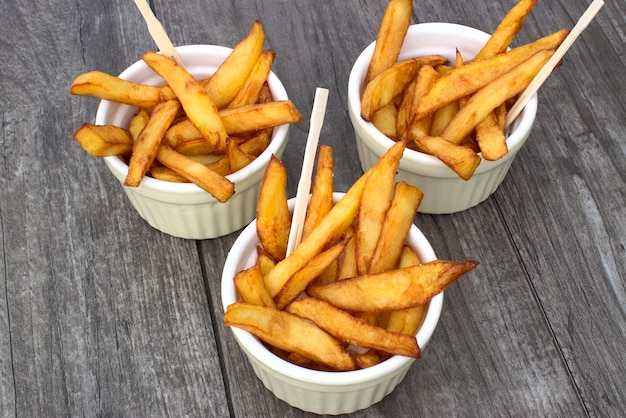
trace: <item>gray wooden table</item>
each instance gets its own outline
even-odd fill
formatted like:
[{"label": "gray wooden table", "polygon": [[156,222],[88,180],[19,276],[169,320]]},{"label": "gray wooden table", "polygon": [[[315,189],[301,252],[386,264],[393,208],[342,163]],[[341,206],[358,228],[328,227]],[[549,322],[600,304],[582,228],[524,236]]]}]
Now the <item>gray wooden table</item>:
[{"label": "gray wooden table", "polygon": [[[70,96],[68,89],[74,76],[95,69],[117,74],[155,46],[132,0],[11,0],[0,4],[0,106],[2,126],[0,139],[0,416],[181,416],[292,417],[308,415],[280,401],[261,385],[223,322],[218,284],[225,257],[237,234],[206,241],[181,240],[156,231],[139,218],[102,161],[88,156],[71,138],[80,123],[93,121],[98,100]],[[355,416],[576,416],[617,417],[626,415],[626,179],[625,66],[626,2],[610,0],[566,56],[564,64],[539,91],[539,111],[533,132],[498,191],[481,205],[456,215],[418,215],[415,221],[441,258],[480,260],[482,265],[447,290],[441,321],[428,347],[393,394]],[[188,0],[179,2],[154,0],[150,3],[176,45],[201,43],[234,46],[258,17],[266,29],[267,45],[278,52],[274,68],[306,120],[292,128],[285,161],[290,176],[290,195],[295,193],[315,88],[326,87],[331,91],[321,143],[332,145],[338,162],[334,181],[344,191],[361,173],[345,100],[350,67],[361,50],[374,39],[386,1],[255,0],[241,1]],[[413,22],[441,21],[461,23],[490,32],[515,1],[414,1]],[[521,43],[574,24],[589,3],[582,0],[543,0],[536,6],[515,43]]]}]

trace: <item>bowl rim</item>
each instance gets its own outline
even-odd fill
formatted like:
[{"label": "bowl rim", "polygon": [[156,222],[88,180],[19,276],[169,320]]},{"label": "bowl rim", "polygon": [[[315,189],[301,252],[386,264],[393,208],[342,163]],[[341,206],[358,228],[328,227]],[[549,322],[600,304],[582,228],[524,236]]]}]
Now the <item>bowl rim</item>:
[{"label": "bowl rim", "polygon": [[[378,130],[373,124],[362,119],[360,115],[361,107],[361,99],[365,74],[373,53],[376,41],[373,41],[359,54],[351,69],[348,82],[348,106],[353,125],[368,135],[364,137],[360,136],[363,140],[380,149],[387,149],[395,142]],[[479,152],[481,162],[476,169],[475,175],[489,170],[504,163],[512,158],[525,141],[528,133],[532,129],[536,116],[538,104],[537,93],[534,94],[508,129],[510,133],[506,140],[509,151],[505,156],[495,161],[485,160]],[[469,36],[473,39],[487,40],[490,34],[475,28],[455,23],[439,22],[414,23],[408,27],[407,38],[429,34],[449,35],[452,33],[459,36]],[[400,167],[410,171],[418,166],[441,170],[443,176],[453,178],[458,176],[436,157],[408,148],[404,152]],[[406,42],[402,48],[399,59],[408,58]]]},{"label": "bowl rim", "polygon": [[[276,155],[286,139],[289,128],[289,124],[274,127],[271,139],[266,149],[247,166],[225,177],[235,184],[243,181],[253,174],[263,169],[270,159],[272,155]],[[160,180],[145,175],[137,189],[148,189],[158,192],[174,194],[208,194],[203,189],[192,183],[177,183]],[[230,54],[232,48],[217,45],[201,44],[193,44],[175,47],[182,59],[191,54],[210,54],[217,55],[223,60]],[[147,69],[152,71],[143,60],[139,59],[132,64],[118,75],[121,79],[140,82],[140,74]],[[267,81],[273,96],[275,100],[289,100],[288,95],[283,84],[274,72],[270,71]],[[130,106],[106,100],[101,100],[96,111],[95,124],[106,124],[105,116],[113,107],[122,106]],[[128,165],[118,156],[102,157],[110,169],[115,171],[121,176],[125,177],[128,172]],[[213,198],[209,193],[208,197]]]},{"label": "bowl rim", "polygon": [[[290,363],[271,352],[255,337],[251,333],[236,327],[229,327],[245,353],[280,377],[305,385],[309,384],[328,387],[337,387],[370,383],[396,372],[416,360],[413,358],[395,355],[376,365],[367,368],[350,371],[322,371],[310,369]],[[255,249],[259,242],[256,230],[256,218],[242,231],[233,244],[227,255],[221,279],[221,291],[222,305],[224,312],[229,305],[237,300],[236,292],[233,282],[234,275],[239,271],[242,264],[248,266],[256,259]],[[443,291],[431,299],[426,315],[416,335],[419,346],[423,349],[428,343],[435,330],[441,315],[443,304],[444,293]],[[413,223],[407,241],[418,253],[422,262],[426,262],[437,259],[434,250],[419,228]],[[336,203],[345,193],[334,192],[333,197]],[[296,199],[292,197],[289,201],[289,206],[292,211]]]}]

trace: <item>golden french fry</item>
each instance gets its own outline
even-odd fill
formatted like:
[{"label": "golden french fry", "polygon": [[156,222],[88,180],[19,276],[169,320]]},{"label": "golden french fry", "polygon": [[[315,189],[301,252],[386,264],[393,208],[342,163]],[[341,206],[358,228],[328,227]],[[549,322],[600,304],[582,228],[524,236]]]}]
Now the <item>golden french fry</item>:
[{"label": "golden french fry", "polygon": [[432,116],[427,116],[415,121],[414,117],[417,112],[417,106],[421,97],[423,97],[440,76],[438,72],[431,66],[425,64],[418,73],[417,80],[415,87],[414,95],[409,113],[407,116],[408,120],[408,131],[410,140],[411,138],[428,135],[432,124]]},{"label": "golden french fry", "polygon": [[290,277],[281,289],[275,298],[277,308],[283,309],[303,292],[309,284],[319,276],[338,258],[345,248],[346,242],[342,241],[312,258],[304,267]]},{"label": "golden french fry", "polygon": [[423,136],[425,137],[414,138],[414,142],[419,151],[435,156],[459,175],[460,178],[467,180],[472,177],[481,160],[474,150],[467,147],[455,144],[442,137],[430,136]]},{"label": "golden french fry", "polygon": [[320,222],[328,213],[332,207],[333,203],[333,171],[334,165],[332,148],[325,145],[320,145],[318,152],[318,156],[315,175],[313,181],[311,196],[308,206],[303,228],[302,237],[306,237]]},{"label": "golden french fry", "polygon": [[[391,312],[389,313],[387,318],[386,329],[393,332],[398,332],[411,335],[415,335],[419,329],[423,320],[428,304],[423,304],[415,307]],[[399,267],[401,268],[419,265],[421,262],[414,250],[410,247],[405,245],[402,250],[399,262]]]},{"label": "golden french fry", "polygon": [[171,169],[178,174],[184,177],[209,193],[220,202],[226,202],[234,193],[234,184],[225,177],[210,169],[206,166],[190,158],[178,153],[165,144],[161,144],[158,150],[156,157],[163,165]]},{"label": "golden french fry", "polygon": [[224,109],[218,113],[221,118],[226,130],[229,135],[236,135],[242,133],[264,129],[291,123],[296,123],[302,121],[302,116],[293,103],[287,100],[249,105],[231,109]]},{"label": "golden french fry", "polygon": [[407,267],[377,274],[365,275],[323,284],[314,283],[306,289],[309,296],[323,300],[338,308],[350,311],[379,312],[387,312],[410,308],[423,304],[429,301],[462,275],[473,269],[479,262],[469,260],[459,262],[453,261],[435,260],[430,262],[411,267]]},{"label": "golden french fry", "polygon": [[273,258],[261,245],[257,245],[257,264],[261,268],[262,276],[267,275],[270,270],[273,269],[276,264],[276,262]]},{"label": "golden french fry", "polygon": [[374,113],[371,123],[381,132],[386,136],[394,140],[397,140],[397,136],[396,123],[398,116],[398,108],[395,103],[392,101]]},{"label": "golden french fry", "polygon": [[133,146],[133,139],[128,130],[112,125],[96,125],[85,123],[74,133],[74,138],[81,146],[86,151],[92,156],[101,157],[120,155],[125,154],[131,151]]},{"label": "golden french fry", "polygon": [[[410,137],[409,129],[411,108],[415,94],[416,87],[418,83],[419,75],[412,79],[407,85],[403,93],[402,93],[399,107],[397,108],[395,124],[395,140],[408,140]],[[392,107],[393,103],[391,103]]]},{"label": "golden french fry", "polygon": [[505,51],[517,33],[521,30],[526,18],[539,0],[520,0],[505,16],[490,37],[486,43],[476,56],[476,60],[490,57]]},{"label": "golden french fry", "polygon": [[182,67],[178,66],[174,61],[163,55],[148,51],[142,58],[146,64],[162,77],[175,93],[183,107],[187,116],[193,123],[204,138],[218,150],[225,150],[227,134],[226,130],[218,113],[218,109],[206,91],[195,78]]},{"label": "golden french fry", "polygon": [[266,149],[270,142],[271,138],[272,130],[270,129],[263,129],[256,135],[246,140],[240,144],[240,149],[247,154],[253,156],[257,157]]},{"label": "golden french fry", "polygon": [[360,204],[362,192],[370,171],[367,171],[349,189],[340,201],[336,203],[328,214],[312,232],[305,238],[301,242],[290,255],[276,265],[265,277],[265,283],[271,296],[275,297],[288,279],[326,246],[331,241],[333,237],[344,231],[353,223]]},{"label": "golden french fry", "polygon": [[[232,171],[230,167],[229,160],[226,156],[224,156],[214,161],[204,165],[211,170],[220,175],[225,176],[232,173]],[[194,157],[189,157],[192,158]]]},{"label": "golden french fry", "polygon": [[398,182],[395,186],[390,208],[387,212],[383,224],[381,233],[374,252],[369,272],[371,274],[379,273],[397,268],[401,253],[404,246],[404,241],[412,225],[422,198],[423,194],[419,189],[405,182]]},{"label": "golden french fry", "polygon": [[242,151],[235,141],[228,141],[227,150],[226,156],[227,156],[229,162],[230,170],[233,172],[237,171],[245,167],[255,160],[254,156],[251,156]]},{"label": "golden french fry", "polygon": [[234,285],[243,302],[254,305],[272,307],[276,306],[273,299],[269,295],[264,285],[261,267],[257,263],[251,267],[237,273],[234,278]]},{"label": "golden french fry", "polygon": [[209,155],[214,153],[215,151],[212,145],[207,142],[204,138],[198,138],[198,139],[186,141],[181,143],[175,147],[171,147],[178,152],[186,156],[196,156]]},{"label": "golden french fry", "polygon": [[148,170],[155,158],[162,139],[166,131],[173,121],[181,106],[180,102],[176,100],[171,100],[157,104],[151,114],[145,126],[134,143],[130,160],[128,166],[128,172],[124,182],[124,186],[137,187]]},{"label": "golden french fry", "polygon": [[132,117],[130,121],[128,130],[130,134],[135,142],[146,125],[149,119],[150,115],[146,110],[140,110],[136,115]]},{"label": "golden french fry", "polygon": [[489,83],[544,49],[552,49],[558,47],[568,34],[568,30],[562,30],[535,41],[489,58],[478,60],[473,60],[455,68],[443,75],[419,101],[414,120],[433,114],[438,108],[475,92]]},{"label": "golden french fry", "polygon": [[[339,280],[346,278],[354,277],[358,275],[357,267],[356,254],[356,239],[350,239],[345,247],[343,257],[341,261],[337,278]],[[346,238],[352,237],[354,234],[354,228],[348,228],[344,234]]]},{"label": "golden french fry", "polygon": [[174,93],[168,86],[152,86],[131,82],[109,74],[99,71],[90,71],[82,74],[75,78],[70,87],[70,93],[79,96],[89,96],[112,101],[142,108],[147,108],[154,107],[157,103],[177,98]]},{"label": "golden french fry", "polygon": [[[286,251],[291,222],[291,215],[288,208],[287,199],[287,173],[285,167],[279,159],[272,155],[269,163],[265,171],[258,199],[256,214],[256,227],[258,236],[264,248],[275,260],[279,261],[285,258]],[[271,297],[276,296],[277,290],[273,288],[269,287]]]},{"label": "golden french fry", "polygon": [[357,267],[359,274],[366,274],[369,270],[372,259],[382,228],[383,221],[386,213],[391,204],[391,197],[393,189],[393,184],[399,164],[406,146],[405,140],[393,144],[371,170],[362,193],[360,208],[358,214],[355,233],[357,256]]},{"label": "golden french fry", "polygon": [[396,63],[375,77],[366,85],[361,102],[361,117],[367,121],[371,121],[375,112],[394,100],[398,95],[402,93],[408,82],[413,79],[422,65],[437,65],[447,62],[446,58],[439,56],[425,56],[421,57],[407,59]]},{"label": "golden french fry", "polygon": [[354,361],[344,349],[339,341],[321,329],[311,321],[290,313],[272,308],[239,303],[229,305],[224,315],[224,325],[229,326],[234,326],[248,331],[263,341],[282,350],[293,352],[341,371],[353,370],[355,366]]},{"label": "golden french fry", "polygon": [[189,183],[190,181],[167,167],[161,165],[157,165],[151,167],[149,171],[149,175],[155,179],[165,181],[177,183]]},{"label": "golden french fry", "polygon": [[[494,80],[476,92],[458,112],[442,132],[441,136],[456,144],[460,143],[488,113],[510,98],[524,90],[543,66],[553,54],[554,50],[542,50]],[[469,67],[469,63],[462,68]]]},{"label": "golden french fry", "polygon": [[265,83],[270,72],[276,53],[272,49],[263,51],[245,82],[236,95],[228,105],[227,108],[233,108],[257,103],[261,89]]},{"label": "golden french fry", "polygon": [[377,326],[373,326],[326,302],[310,297],[304,297],[296,300],[288,306],[287,311],[294,314],[312,321],[319,327],[338,339],[361,347],[374,349],[383,351],[393,355],[401,355],[416,358],[420,357],[421,352],[415,337],[405,334],[391,332]]},{"label": "golden french fry", "polygon": [[234,47],[232,51],[212,76],[203,83],[203,86],[212,101],[219,110],[225,107],[238,93],[248,77],[261,54],[265,36],[262,25],[257,19],[253,23],[248,35]]},{"label": "golden french fry", "polygon": [[412,0],[390,0],[388,3],[380,23],[372,57],[368,67],[365,82],[366,84],[379,74],[396,63],[409,26],[412,10]]},{"label": "golden french fry", "polygon": [[476,125],[475,130],[475,136],[482,155],[485,160],[490,160],[492,161],[501,158],[508,153],[508,149],[504,132],[500,127],[495,111],[491,111],[485,118]]},{"label": "golden french fry", "polygon": [[433,114],[432,119],[429,136],[440,136],[441,133],[452,119],[459,109],[459,101],[454,101],[437,109]]}]

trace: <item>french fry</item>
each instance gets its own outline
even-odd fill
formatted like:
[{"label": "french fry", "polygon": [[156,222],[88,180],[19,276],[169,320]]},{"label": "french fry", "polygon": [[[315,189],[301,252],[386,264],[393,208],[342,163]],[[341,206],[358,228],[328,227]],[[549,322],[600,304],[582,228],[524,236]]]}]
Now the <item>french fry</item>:
[{"label": "french fry", "polygon": [[204,138],[218,150],[225,150],[227,133],[216,106],[206,91],[196,79],[182,67],[178,66],[174,61],[167,57],[153,52],[147,52],[142,58],[146,64],[162,77],[175,93],[187,116],[193,123]]},{"label": "french fry", "polygon": [[521,30],[526,18],[539,0],[520,0],[505,16],[490,37],[486,43],[476,56],[476,60],[490,57],[505,51],[517,33]]},{"label": "french fry", "polygon": [[416,358],[420,357],[421,352],[415,337],[405,334],[391,332],[377,326],[373,326],[326,302],[310,297],[305,297],[296,300],[288,306],[287,311],[294,314],[312,321],[318,326],[339,340],[362,347],[380,350],[393,355],[401,355]]},{"label": "french fry", "polygon": [[223,124],[228,134],[233,135],[264,129],[291,123],[296,123],[302,121],[302,116],[293,103],[287,99],[282,101],[275,101],[244,106],[232,109],[225,109],[219,112]]},{"label": "french fry", "polygon": [[[346,278],[354,277],[358,275],[357,267],[356,254],[356,239],[350,239],[347,244],[341,261],[337,278],[339,280]],[[354,228],[348,228],[345,233],[345,237],[352,237],[354,234]]]},{"label": "french fry", "polygon": [[235,275],[234,280],[235,287],[242,299],[244,303],[260,306],[272,307],[273,309],[276,305],[264,286],[261,267],[255,263],[255,265],[239,272]]},{"label": "french fry", "polygon": [[369,83],[376,76],[396,63],[409,26],[412,10],[412,0],[390,0],[387,5],[379,26],[373,53],[366,75],[365,84]]},{"label": "french fry", "polygon": [[228,159],[230,169],[231,173],[237,171],[245,167],[251,163],[255,158],[247,154],[239,147],[235,141],[228,141],[226,155]]},{"label": "french fry", "polygon": [[397,130],[396,126],[397,122],[398,107],[396,106],[395,102],[390,102],[374,113],[372,117],[372,124],[381,132],[388,137],[394,140],[397,140]]},{"label": "french fry", "polygon": [[415,217],[422,198],[423,194],[419,189],[405,182],[398,182],[395,186],[390,208],[387,212],[382,226],[382,230],[374,252],[370,268],[368,273],[373,274],[394,269],[398,266],[398,262],[404,246],[404,241],[409,232],[411,226]]},{"label": "french fry", "polygon": [[476,267],[478,262],[469,260],[460,262],[441,260],[436,260],[420,265],[398,269],[377,274],[365,275],[323,284],[314,283],[307,288],[307,293],[312,297],[323,300],[338,308],[350,311],[377,312],[387,312],[410,308],[423,304],[427,302],[442,291],[459,277]]},{"label": "french fry", "polygon": [[224,315],[224,325],[233,326],[249,331],[263,341],[286,352],[293,352],[315,361],[329,366],[336,370],[346,371],[355,369],[354,361],[344,349],[339,341],[321,329],[311,321],[281,310],[241,303],[236,303],[229,305]]},{"label": "french fry", "polygon": [[473,175],[481,160],[474,150],[470,148],[452,143],[452,142],[442,137],[432,136],[425,136],[423,137],[414,138],[414,142],[419,151],[435,156],[440,159],[443,163],[449,167],[461,178],[468,181]]},{"label": "french fry", "polygon": [[177,100],[170,100],[166,102],[162,102],[155,106],[144,128],[139,135],[133,146],[132,153],[128,166],[128,172],[124,182],[124,186],[137,187],[148,170],[155,158],[160,144],[164,134],[174,119],[180,109],[181,105]]},{"label": "french fry", "polygon": [[172,170],[167,167],[161,165],[157,165],[151,167],[149,171],[151,176],[155,179],[165,181],[177,183],[189,183],[189,180],[182,176],[181,176]]},{"label": "french fry", "polygon": [[257,157],[266,149],[270,142],[271,138],[272,130],[270,129],[263,129],[256,135],[246,140],[240,144],[240,149],[247,154],[252,156]]},{"label": "french fry", "polygon": [[158,149],[156,157],[162,164],[200,187],[209,193],[220,202],[226,202],[234,193],[234,184],[225,177],[210,169],[204,165],[180,154],[173,150],[166,144],[162,144]]},{"label": "french fry", "polygon": [[430,65],[424,65],[418,73],[414,94],[410,110],[407,116],[408,132],[409,135],[407,139],[412,139],[416,137],[425,136],[429,134],[432,123],[432,116],[427,116],[415,121],[414,115],[417,113],[417,106],[421,97],[423,97],[439,77],[439,73]]},{"label": "french fry", "polygon": [[266,81],[271,69],[276,53],[274,50],[269,49],[262,52],[259,58],[252,69],[248,77],[236,95],[228,105],[227,108],[234,108],[246,105],[254,104],[258,102],[259,95],[262,88]]},{"label": "french fry", "polygon": [[393,189],[393,184],[398,166],[406,145],[404,140],[393,144],[371,170],[362,193],[361,204],[358,214],[355,233],[357,256],[357,268],[360,275],[368,272],[377,243],[379,239],[384,217],[391,204],[391,197]]},{"label": "french fry", "polygon": [[[389,313],[387,318],[386,329],[393,332],[398,332],[410,335],[415,335],[419,329],[423,320],[428,304],[422,304],[415,307],[391,312]],[[414,250],[410,247],[405,245],[402,250],[399,262],[399,267],[401,268],[419,265],[421,262]]]},{"label": "french fry", "polygon": [[361,101],[361,117],[367,121],[371,121],[374,113],[389,103],[403,91],[407,83],[413,79],[419,69],[423,65],[436,65],[445,63],[448,60],[441,56],[431,55],[407,59],[396,63],[372,79],[366,86]]},{"label": "french fry", "polygon": [[150,117],[149,113],[142,109],[136,115],[132,117],[130,121],[128,130],[130,134],[135,142],[139,136],[146,125]]},{"label": "french fry", "polygon": [[262,275],[263,276],[267,275],[271,269],[273,269],[276,264],[276,262],[270,254],[264,249],[262,245],[257,245],[257,264],[260,267]]},{"label": "french fry", "polygon": [[333,171],[334,165],[332,148],[322,144],[319,148],[315,175],[313,181],[311,196],[308,206],[303,228],[302,237],[306,237],[321,221],[328,213],[332,207],[333,203]]},{"label": "french fry", "polygon": [[283,309],[303,292],[309,284],[325,271],[340,255],[344,250],[346,242],[342,241],[312,258],[305,266],[289,278],[275,298],[276,305],[279,309]]},{"label": "french fry", "polygon": [[508,149],[505,136],[504,131],[500,126],[495,111],[490,111],[488,115],[477,124],[475,128],[475,136],[482,155],[485,160],[493,161],[501,158],[508,153]]},{"label": "french fry", "polygon": [[86,151],[92,156],[101,157],[120,155],[128,153],[132,150],[133,144],[133,139],[128,130],[112,125],[96,125],[85,123],[74,132],[74,138],[81,146]]},{"label": "french fry", "polygon": [[233,100],[244,84],[261,54],[265,36],[262,25],[257,19],[253,23],[248,35],[234,47],[232,51],[212,76],[205,81],[202,85],[217,108],[221,109]]},{"label": "french fry", "polygon": [[[258,199],[256,214],[256,225],[257,233],[264,248],[276,261],[284,260],[286,252],[289,232],[291,223],[291,215],[288,208],[287,201],[287,192],[286,188],[287,180],[287,173],[285,167],[279,159],[272,155],[269,163],[265,171]],[[277,290],[268,286],[272,297],[276,296]]]},{"label": "french fry", "polygon": [[77,76],[73,81],[70,87],[70,93],[79,96],[89,96],[112,101],[142,108],[150,108],[161,102],[177,98],[174,93],[168,86],[153,86],[136,83],[99,71],[90,71]]},{"label": "french fry", "polygon": [[[456,144],[460,143],[488,113],[505,101],[523,91],[543,66],[553,54],[555,50],[542,50],[477,91],[459,111],[444,130],[441,136]],[[469,64],[463,67],[466,68]]]}]

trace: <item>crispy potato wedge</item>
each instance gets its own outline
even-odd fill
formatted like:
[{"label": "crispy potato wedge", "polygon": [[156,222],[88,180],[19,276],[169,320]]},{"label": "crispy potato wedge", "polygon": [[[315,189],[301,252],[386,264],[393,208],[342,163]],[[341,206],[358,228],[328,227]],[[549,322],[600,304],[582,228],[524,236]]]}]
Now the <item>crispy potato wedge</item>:
[{"label": "crispy potato wedge", "polygon": [[247,154],[252,156],[257,157],[266,149],[270,142],[272,133],[272,128],[262,130],[256,135],[246,140],[239,145],[240,149]]},{"label": "crispy potato wedge", "polygon": [[437,109],[432,116],[432,119],[430,129],[429,136],[440,136],[441,133],[456,114],[459,109],[459,100],[447,104]]},{"label": "crispy potato wedge", "polygon": [[407,267],[377,274],[365,275],[323,284],[314,283],[307,288],[307,293],[311,296],[328,302],[338,308],[350,311],[379,312],[387,312],[410,308],[426,303],[461,276],[477,266],[478,262],[469,260],[460,262],[454,261],[436,260],[430,262],[411,267]]},{"label": "crispy potato wedge", "polygon": [[505,134],[498,121],[498,118],[495,111],[491,111],[485,118],[476,125],[475,130],[475,137],[482,155],[485,160],[493,161],[501,158],[508,153]]},{"label": "crispy potato wedge", "polygon": [[228,141],[226,156],[227,156],[231,172],[237,171],[245,167],[254,161],[255,157],[247,154],[239,147],[235,141]]},{"label": "crispy potato wedge", "polygon": [[396,269],[404,246],[404,241],[412,225],[422,198],[423,194],[418,188],[402,181],[395,184],[391,205],[385,216],[380,236],[375,249],[369,273],[373,274]]},{"label": "crispy potato wedge", "polygon": [[237,291],[244,303],[260,306],[273,307],[277,307],[274,301],[269,295],[264,285],[262,271],[261,267],[257,264],[256,264],[251,267],[237,273],[234,278],[234,284]]},{"label": "crispy potato wedge", "polygon": [[158,150],[156,157],[160,163],[192,182],[209,193],[220,202],[226,202],[235,192],[233,183],[225,177],[210,169],[206,166],[190,158],[178,153],[165,144],[161,144]]},{"label": "crispy potato wedge", "polygon": [[476,153],[473,149],[463,146],[455,144],[442,137],[428,136],[414,138],[414,142],[419,151],[435,156],[454,171],[461,179],[468,180],[471,178],[481,161],[480,157]]},{"label": "crispy potato wedge", "polygon": [[[275,260],[279,261],[285,258],[286,251],[291,222],[291,215],[288,208],[287,200],[287,173],[285,167],[279,159],[272,155],[269,163],[265,171],[259,195],[256,212],[256,227],[258,236],[264,248]],[[269,287],[271,297],[276,296],[277,290],[273,288]]]},{"label": "crispy potato wedge", "polygon": [[403,92],[408,82],[413,79],[422,65],[438,65],[448,61],[443,57],[434,55],[407,59],[394,64],[386,70],[382,72],[367,84],[361,100],[361,117],[367,121],[371,121],[375,112],[394,100],[397,96]]},{"label": "crispy potato wedge", "polygon": [[178,66],[174,61],[163,55],[148,51],[142,58],[154,71],[162,77],[175,93],[183,107],[187,116],[193,123],[204,138],[218,150],[225,150],[227,134],[226,130],[218,113],[218,109],[206,91],[196,79],[182,67]]},{"label": "crispy potato wedge", "polygon": [[[354,277],[358,275],[356,256],[356,239],[350,239],[345,247],[344,252],[339,269],[337,279],[340,280],[346,278]],[[354,230],[352,227],[347,229],[344,235],[347,238],[354,236]]]},{"label": "crispy potato wedge", "polygon": [[172,89],[166,86],[153,86],[135,83],[120,78],[100,71],[92,71],[81,74],[74,79],[70,87],[70,93],[74,95],[95,97],[101,99],[108,100],[142,108],[149,108],[154,107],[157,103],[177,98]]},{"label": "crispy potato wedge", "polygon": [[149,119],[150,115],[146,110],[141,109],[136,115],[132,117],[130,121],[128,130],[130,134],[135,142],[139,136],[141,132],[146,126]]},{"label": "crispy potato wedge", "polygon": [[240,303],[229,305],[224,315],[224,325],[233,326],[246,330],[268,344],[288,352],[293,352],[340,371],[354,370],[355,366],[354,361],[342,346],[340,342],[329,334],[321,329],[311,321],[290,313],[272,308]]},{"label": "crispy potato wedge", "polygon": [[157,104],[151,114],[145,126],[134,143],[130,160],[128,166],[128,172],[124,182],[124,186],[137,187],[148,170],[155,158],[162,139],[166,131],[169,127],[182,106],[178,100],[170,100]]},{"label": "crispy potato wedge", "polygon": [[[542,50],[477,91],[459,111],[444,130],[441,136],[456,144],[460,143],[488,113],[510,98],[522,92],[553,54],[555,50]],[[471,65],[467,64],[463,68]]]},{"label": "crispy potato wedge", "polygon": [[274,50],[269,49],[263,51],[254,66],[245,82],[236,95],[228,105],[227,108],[234,108],[246,105],[254,104],[258,102],[259,95],[270,73],[271,69],[276,53]]},{"label": "crispy potato wedge", "polygon": [[290,277],[304,266],[307,262],[321,251],[331,240],[335,236],[344,231],[353,223],[359,207],[363,190],[370,171],[369,169],[353,184],[340,201],[335,204],[328,214],[320,223],[294,250],[291,254],[277,264],[265,277],[266,286],[272,297],[276,296]]},{"label": "crispy potato wedge", "polygon": [[92,156],[101,157],[121,155],[128,153],[132,150],[133,144],[133,139],[128,130],[112,125],[96,125],[85,123],[74,133],[74,138],[81,146],[86,151]]},{"label": "crispy potato wedge", "polygon": [[372,124],[381,132],[388,137],[394,140],[397,140],[397,135],[396,124],[398,111],[398,107],[396,106],[395,102],[391,102],[375,112],[372,118]]},{"label": "crispy potato wedge", "polygon": [[283,309],[303,292],[307,286],[323,273],[341,254],[345,248],[346,242],[342,241],[312,258],[305,266],[290,277],[275,298],[277,308]]},{"label": "crispy potato wedge", "polygon": [[403,42],[409,27],[412,10],[412,0],[390,0],[388,3],[380,23],[376,38],[373,54],[367,70],[365,82],[367,83],[379,74],[390,67],[397,62]]},{"label": "crispy potato wedge", "polygon": [[153,165],[149,171],[150,176],[158,180],[166,181],[170,182],[179,183],[189,183],[189,180],[182,176],[181,176],[172,170],[167,167],[160,165]]},{"label": "crispy potato wedge", "polygon": [[332,207],[333,203],[333,171],[334,165],[332,148],[322,144],[319,148],[315,175],[313,181],[312,190],[304,223],[302,237],[306,237],[321,221],[328,213]]},{"label": "crispy potato wedge", "polygon": [[430,131],[432,123],[432,116],[427,116],[415,121],[414,115],[416,114],[419,101],[428,91],[440,76],[438,72],[430,65],[425,65],[419,70],[411,107],[407,115],[408,135],[407,139],[411,139],[415,137],[424,136],[428,135]]},{"label": "crispy potato wedge", "polygon": [[539,0],[520,0],[505,16],[490,37],[486,43],[476,56],[476,59],[488,58],[497,54],[505,51],[522,27],[526,18]]},{"label": "crispy potato wedge", "polygon": [[283,100],[238,107],[233,109],[225,109],[219,112],[226,130],[229,135],[236,135],[242,133],[264,129],[291,123],[296,123],[302,121],[302,116],[293,103],[288,100]]},{"label": "crispy potato wedge", "polygon": [[382,228],[384,218],[391,204],[391,198],[395,176],[406,145],[405,140],[394,143],[371,170],[362,193],[360,208],[358,214],[355,232],[357,257],[357,267],[359,274],[366,274],[369,270],[372,259]]},{"label": "crispy potato wedge", "polygon": [[245,83],[253,69],[262,52],[263,45],[265,41],[265,36],[262,24],[257,19],[253,24],[247,36],[234,47],[232,51],[212,76],[203,82],[203,86],[212,101],[218,109],[222,109],[232,101]]},{"label": "crispy potato wedge", "polygon": [[257,245],[257,260],[256,264],[261,268],[262,276],[267,275],[271,269],[273,269],[276,264],[276,262],[272,256],[261,246],[263,245]]},{"label": "crispy potato wedge", "polygon": [[296,300],[288,306],[287,311],[294,314],[312,321],[319,327],[340,340],[361,347],[370,348],[383,351],[393,355],[401,355],[416,358],[420,357],[421,352],[415,337],[406,334],[394,333],[379,327],[373,326],[326,302],[310,297],[304,297]]}]

